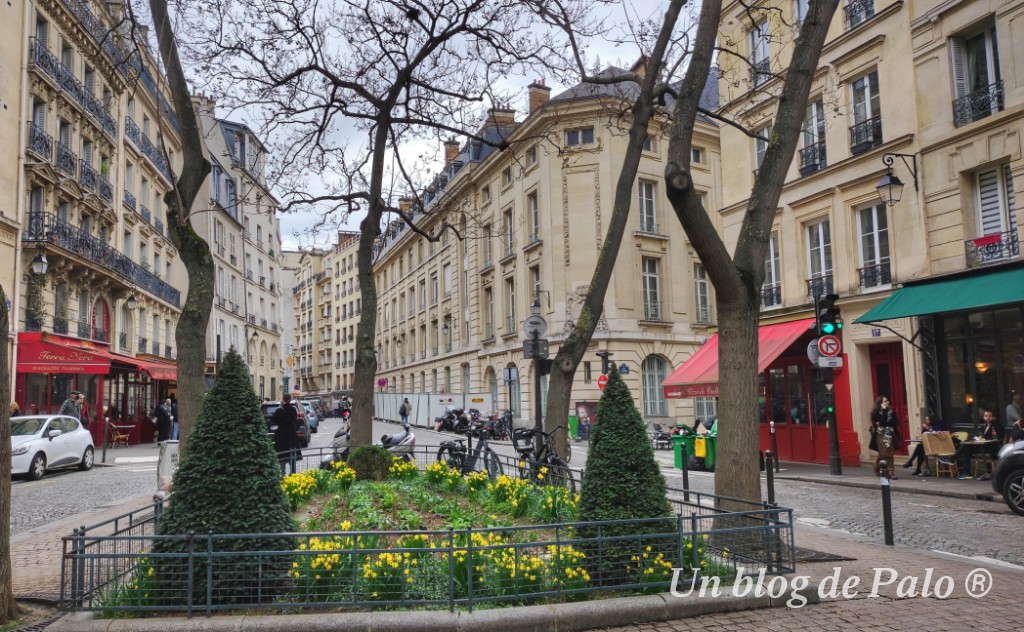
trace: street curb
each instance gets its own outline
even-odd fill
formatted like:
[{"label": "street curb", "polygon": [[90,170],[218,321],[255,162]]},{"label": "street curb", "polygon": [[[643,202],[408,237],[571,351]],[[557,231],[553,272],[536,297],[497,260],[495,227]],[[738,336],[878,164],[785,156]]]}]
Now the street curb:
[{"label": "street curb", "polygon": [[[890,485],[890,490],[894,492],[947,497],[974,500],[982,500],[993,501],[1000,500],[999,496],[993,492],[975,493],[941,489],[930,489],[914,487],[906,487],[898,485]],[[775,474],[774,480],[788,480],[802,482],[874,490],[878,491],[881,485],[874,483],[865,483],[848,480],[836,480],[799,476],[790,476]]]},{"label": "street curb", "polygon": [[[95,619],[93,613],[70,613],[47,628],[47,632],[164,632],[186,630],[193,632],[346,632],[358,630],[364,632],[386,631],[393,632],[449,632],[455,630],[462,632],[568,632],[688,618],[697,616],[785,606],[789,594],[776,600],[769,597],[737,597],[727,594],[715,598],[694,596],[674,597],[669,593],[618,598],[593,601],[479,610],[472,612],[419,611],[297,614],[290,615],[165,617],[138,619]],[[812,590],[802,592],[811,604],[820,602],[817,593]]]}]

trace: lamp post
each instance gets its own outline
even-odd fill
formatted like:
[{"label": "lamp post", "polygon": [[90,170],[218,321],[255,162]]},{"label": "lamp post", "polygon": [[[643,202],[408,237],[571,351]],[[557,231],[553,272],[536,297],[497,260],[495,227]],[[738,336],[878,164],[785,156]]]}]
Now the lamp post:
[{"label": "lamp post", "polygon": [[915,191],[919,191],[917,166],[915,154],[887,153],[882,156],[883,163],[887,168],[887,173],[878,183],[876,187],[880,198],[884,203],[891,207],[900,201],[904,185],[902,181],[893,172],[894,157],[899,157],[912,175]]},{"label": "lamp post", "polygon": [[[541,389],[541,377],[539,368],[540,358],[539,348],[540,346],[540,327],[532,327],[533,357],[533,367],[535,402],[535,427],[537,431],[535,438],[535,453],[540,455],[540,451],[541,440],[540,433],[543,427],[542,414],[542,406],[540,393]],[[531,308],[532,317],[540,318],[541,307],[538,295],[536,296]]]}]

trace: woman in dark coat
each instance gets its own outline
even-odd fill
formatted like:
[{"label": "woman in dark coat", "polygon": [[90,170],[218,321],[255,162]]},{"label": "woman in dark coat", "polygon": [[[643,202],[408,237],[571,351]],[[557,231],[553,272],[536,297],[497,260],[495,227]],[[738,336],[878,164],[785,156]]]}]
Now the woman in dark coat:
[{"label": "woman in dark coat", "polygon": [[290,462],[291,472],[295,473],[295,461],[299,448],[299,444],[296,432],[297,428],[297,413],[291,402],[291,394],[285,394],[282,398],[282,404],[273,414],[271,418],[271,424],[276,426],[273,437],[274,446],[282,468],[282,473],[286,473],[286,467]]},{"label": "woman in dark coat", "polygon": [[875,476],[880,475],[880,461],[886,459],[889,478],[895,480],[895,466],[893,453],[899,445],[898,419],[892,409],[888,397],[882,396],[877,399],[871,413],[872,431],[876,445],[877,454],[874,465]]},{"label": "woman in dark coat", "polygon": [[166,400],[165,404],[157,406],[155,413],[156,419],[157,441],[159,443],[164,442],[170,439],[170,434],[172,425],[172,421],[169,402],[171,400]]}]

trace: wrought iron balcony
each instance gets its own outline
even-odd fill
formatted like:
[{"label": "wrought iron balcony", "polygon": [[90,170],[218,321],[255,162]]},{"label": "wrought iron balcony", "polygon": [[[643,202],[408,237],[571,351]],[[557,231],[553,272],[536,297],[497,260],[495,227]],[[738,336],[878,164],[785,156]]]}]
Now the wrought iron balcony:
[{"label": "wrought iron balcony", "polygon": [[91,192],[97,191],[97,171],[82,158],[80,161],[80,171],[79,182],[84,191]]},{"label": "wrought iron balcony", "polygon": [[662,320],[661,306],[660,301],[654,301],[644,300],[644,319],[651,321],[658,321]]},{"label": "wrought iron balcony", "polygon": [[873,0],[851,0],[844,8],[845,21],[848,30],[856,27],[864,22],[875,14]]},{"label": "wrought iron balcony", "polygon": [[134,195],[130,191],[126,190],[123,193],[123,203],[134,211],[137,209],[137,201]]},{"label": "wrought iron balcony", "polygon": [[125,135],[137,148],[141,148],[141,138],[142,134],[140,129],[131,117],[125,117]]},{"label": "wrought iron balcony", "polygon": [[163,357],[170,359],[173,358],[172,347],[168,345],[166,345],[165,344]]},{"label": "wrought iron balcony", "polygon": [[435,347],[432,347],[432,351],[431,355],[433,356],[437,356],[439,352],[439,348],[437,346],[433,346]]},{"label": "wrought iron balcony", "polygon": [[827,166],[826,147],[825,140],[806,146],[800,150],[800,164],[799,171],[801,176],[805,176]]},{"label": "wrought iron balcony", "polygon": [[652,234],[659,234],[659,225],[655,222],[651,220],[643,220],[642,218],[640,225],[640,232]]},{"label": "wrought iron balcony", "polygon": [[151,221],[151,213],[148,207],[143,204],[139,204],[139,212],[142,218],[148,223]]},{"label": "wrought iron balcony", "polygon": [[164,234],[164,222],[159,218],[155,218],[154,226],[157,232],[162,235]]},{"label": "wrought iron balcony", "polygon": [[756,87],[766,82],[771,79],[770,62],[768,58],[758,60],[752,60],[750,71],[752,84]]},{"label": "wrought iron balcony", "polygon": [[153,165],[169,182],[173,182],[170,170],[166,160],[159,150],[146,134],[142,132],[131,117],[126,117],[125,122],[125,135],[143,155],[147,157]]},{"label": "wrought iron balcony", "polygon": [[261,317],[260,322],[261,327],[266,328],[267,328],[268,324],[267,319]]},{"label": "wrought iron balcony", "polygon": [[54,317],[53,328],[54,333],[58,334],[67,335],[69,332],[69,319],[66,314],[62,317]]},{"label": "wrought iron balcony", "polygon": [[247,315],[247,322],[250,324],[254,325],[256,321],[256,316],[252,314],[248,314],[250,315]]},{"label": "wrought iron balcony", "polygon": [[57,143],[57,159],[56,166],[57,170],[73,178],[75,177],[78,164],[78,156],[68,146],[61,142]]},{"label": "wrought iron balcony", "polygon": [[999,81],[952,101],[954,123],[956,127],[962,126],[990,116],[1004,109],[1004,97],[1003,82]]},{"label": "wrought iron balcony", "polygon": [[56,81],[58,80],[58,74],[59,62],[57,57],[47,49],[44,43],[34,37],[30,37],[29,46],[29,55],[30,61],[35,68],[45,75]]},{"label": "wrought iron balcony", "polygon": [[1018,232],[1014,230],[965,241],[965,254],[968,267],[976,267],[1018,258],[1020,253]]},{"label": "wrought iron balcony", "polygon": [[695,313],[695,321],[700,324],[709,324],[712,322],[710,305],[697,305]]},{"label": "wrought iron balcony", "polygon": [[161,346],[159,342],[160,341],[154,340],[152,344],[152,355],[157,356],[161,355],[160,354],[160,348]]},{"label": "wrought iron balcony", "polygon": [[176,307],[180,307],[180,292],[111,246],[50,213],[29,215],[28,223],[22,234],[22,242],[40,242],[50,244],[56,248],[80,257],[124,279],[129,285],[133,285]]},{"label": "wrought iron balcony", "polygon": [[781,306],[782,302],[781,297],[781,284],[778,283],[770,285],[763,285],[761,292],[761,305],[765,308],[772,308]]},{"label": "wrought iron balcony", "polygon": [[98,194],[102,201],[109,205],[113,203],[113,187],[109,180],[101,173],[97,175]]},{"label": "wrought iron balcony", "polygon": [[871,118],[850,127],[850,134],[851,154],[857,155],[866,151],[878,145],[882,144],[882,125],[880,116],[876,116]]},{"label": "wrought iron balcony", "polygon": [[53,161],[53,138],[40,127],[31,121],[29,124],[29,138],[28,149],[39,158],[49,163]]},{"label": "wrought iron balcony", "polygon": [[890,262],[887,260],[880,263],[860,268],[858,270],[861,289],[867,289],[888,285],[892,284]]},{"label": "wrought iron balcony", "polygon": [[129,348],[129,335],[125,332],[121,332],[119,335],[118,344],[120,349],[127,351]]},{"label": "wrought iron balcony", "polygon": [[834,293],[833,286],[833,278],[831,274],[821,275],[806,280],[807,286],[807,292],[808,300],[814,301],[818,297]]}]

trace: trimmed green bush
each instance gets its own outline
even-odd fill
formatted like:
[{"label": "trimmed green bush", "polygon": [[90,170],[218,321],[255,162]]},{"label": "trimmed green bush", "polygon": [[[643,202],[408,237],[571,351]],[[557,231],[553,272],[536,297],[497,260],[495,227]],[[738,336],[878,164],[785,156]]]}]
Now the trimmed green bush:
[{"label": "trimmed green bush", "polygon": [[[213,386],[206,396],[201,413],[188,438],[188,449],[174,476],[172,497],[157,524],[157,535],[195,535],[191,550],[205,552],[208,545],[206,534],[290,533],[296,527],[281,483],[282,473],[260,407],[241,357],[232,348],[222,359]],[[153,549],[155,569],[161,583],[159,594],[170,603],[186,600],[187,560],[160,558],[161,554],[186,552],[191,547],[185,538],[158,541]],[[228,595],[248,599],[240,593],[241,586],[252,585],[254,594],[258,587],[250,580],[258,565],[254,555],[252,562],[230,558],[217,561],[212,572],[213,599],[218,603],[226,602],[217,598],[217,585],[229,585]],[[215,551],[291,550],[295,546],[289,537],[257,539],[232,539],[212,542]],[[290,558],[281,560],[279,573],[263,571],[261,596],[271,600],[288,589]],[[207,570],[203,555],[195,557],[192,576],[194,600],[206,600]]]},{"label": "trimmed green bush", "polygon": [[[592,431],[581,491],[579,521],[627,520],[666,517],[672,514],[666,496],[666,484],[655,459],[643,420],[633,401],[631,394],[617,371],[609,371],[607,384],[599,402],[596,421]],[[604,526],[599,534],[604,537],[641,535],[636,541],[623,541],[603,547],[601,552],[588,551],[588,563],[591,567],[591,574],[599,583],[603,577],[619,576],[628,570],[630,558],[644,548],[642,534],[670,531],[675,528],[662,521],[641,525],[626,523],[620,526]],[[599,536],[595,530],[580,528],[580,536],[586,538]]]},{"label": "trimmed green bush", "polygon": [[348,461],[348,465],[356,471],[356,480],[382,481],[387,477],[393,462],[393,455],[381,446],[365,445],[354,449]]}]

